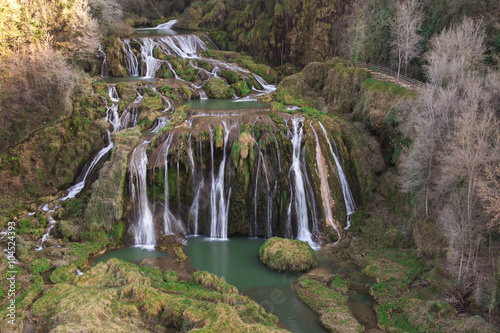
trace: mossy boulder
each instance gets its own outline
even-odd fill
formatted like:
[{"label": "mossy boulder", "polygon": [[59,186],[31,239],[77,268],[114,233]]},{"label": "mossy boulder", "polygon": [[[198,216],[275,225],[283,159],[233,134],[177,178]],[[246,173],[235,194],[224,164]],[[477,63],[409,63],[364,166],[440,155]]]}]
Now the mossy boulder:
[{"label": "mossy boulder", "polygon": [[315,313],[319,315],[321,324],[331,332],[346,333],[359,333],[364,332],[364,328],[356,319],[353,315],[348,305],[348,282],[344,281],[338,276],[332,276],[325,277],[318,275],[308,274],[301,277],[295,282],[292,285],[300,300],[307,304]]},{"label": "mossy boulder", "polygon": [[233,71],[225,70],[227,71],[222,71],[220,75],[226,79],[228,83],[229,84],[233,84],[238,82],[243,81],[243,77],[239,74]]},{"label": "mossy boulder", "polygon": [[226,83],[222,79],[218,78],[212,78],[208,81],[207,81],[203,87],[210,98],[219,99],[225,99],[232,98],[234,93],[234,91],[232,88],[228,87]]},{"label": "mossy boulder", "polygon": [[274,270],[281,272],[285,271],[296,272],[309,270],[317,265],[317,255],[307,242],[296,240],[285,239],[277,237],[274,237],[267,240],[261,247],[259,251],[260,261],[267,266]]},{"label": "mossy boulder", "polygon": [[233,84],[231,84],[231,86],[234,90],[237,95],[241,97],[245,97],[246,96],[250,93],[250,89],[248,84],[244,81],[240,81]]}]

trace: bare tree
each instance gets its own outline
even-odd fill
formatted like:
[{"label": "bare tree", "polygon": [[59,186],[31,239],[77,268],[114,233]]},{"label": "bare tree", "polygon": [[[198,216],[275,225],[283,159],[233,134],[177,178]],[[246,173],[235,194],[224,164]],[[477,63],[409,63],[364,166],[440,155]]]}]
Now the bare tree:
[{"label": "bare tree", "polygon": [[431,39],[430,44],[430,50],[426,55],[426,60],[428,61],[427,72],[428,79],[432,84],[444,86],[459,80],[459,76],[467,72],[466,71],[475,69],[481,62],[485,48],[483,44],[485,36],[485,31],[482,27],[482,22],[477,22],[466,16],[460,24],[445,30],[439,35]]},{"label": "bare tree", "polygon": [[407,71],[408,63],[419,54],[419,44],[422,38],[418,33],[423,17],[418,0],[403,0],[396,5],[396,15],[392,25],[394,38],[393,42],[394,52],[397,56],[398,60],[398,70],[397,79],[399,80],[402,65],[404,65],[405,71],[405,75],[407,75]]},{"label": "bare tree", "polygon": [[430,82],[425,90],[420,93],[411,109],[405,134],[413,138],[412,146],[404,153],[400,163],[400,181],[402,189],[414,193],[420,192],[420,198],[425,198],[426,217],[437,220],[449,245],[448,250],[450,262],[459,279],[476,267],[478,257],[495,217],[495,210],[500,211],[498,207],[498,177],[492,169],[500,160],[499,144],[500,140],[498,113],[494,112],[500,107],[500,74],[494,72],[483,75],[484,71],[479,71],[483,48],[482,43],[484,33],[479,24],[465,17],[463,22],[433,38],[431,42],[431,49],[427,55]]}]

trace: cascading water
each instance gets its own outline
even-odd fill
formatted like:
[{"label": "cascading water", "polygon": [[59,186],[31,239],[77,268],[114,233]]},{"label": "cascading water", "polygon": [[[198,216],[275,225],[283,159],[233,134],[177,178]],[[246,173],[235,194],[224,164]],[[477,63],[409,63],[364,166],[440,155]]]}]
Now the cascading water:
[{"label": "cascading water", "polygon": [[68,193],[66,197],[61,198],[60,201],[64,201],[68,199],[73,198],[85,187],[86,180],[88,176],[92,171],[95,166],[101,159],[105,155],[112,149],[114,145],[111,139],[110,133],[108,130],[108,140],[109,144],[105,147],[101,149],[97,155],[94,158],[91,163],[88,167],[85,172],[82,180],[68,189]]},{"label": "cascading water", "polygon": [[165,126],[166,126],[168,119],[165,117],[158,117],[156,121],[156,123],[149,131],[156,134],[161,129]]},{"label": "cascading water", "polygon": [[168,170],[168,155],[172,141],[173,136],[170,133],[169,135],[163,144],[164,148],[164,154],[165,158],[164,163],[164,197],[165,195],[164,204],[164,214],[163,212],[164,231],[165,235],[169,235],[177,233],[186,233],[181,221],[174,216],[170,209],[169,200]]},{"label": "cascading water", "polygon": [[[198,235],[199,211],[200,197],[201,191],[204,185],[203,170],[204,169],[200,168],[200,175],[198,176],[195,163],[193,154],[191,136],[190,137],[187,146],[187,150],[191,172],[192,177],[193,181],[193,190],[194,196],[192,204],[189,210],[189,214],[193,221],[194,235]],[[201,144],[201,139],[200,142],[200,159],[202,155]]]},{"label": "cascading water", "polygon": [[150,142],[146,141],[137,146],[132,153],[129,164],[130,180],[130,190],[132,194],[134,216],[135,224],[133,228],[134,231],[135,245],[139,247],[150,249],[154,249],[156,242],[156,238],[153,220],[153,215],[149,203],[147,195],[147,164],[148,160],[146,152]]},{"label": "cascading water", "polygon": [[323,202],[323,206],[326,216],[327,220],[337,233],[338,237],[338,241],[342,237],[338,229],[334,220],[331,205],[333,203],[328,182],[328,174],[324,157],[322,153],[318,137],[316,132],[311,122],[311,128],[314,134],[316,141],[316,161],[319,175],[321,183],[321,194]]},{"label": "cascading water", "polygon": [[292,135],[291,140],[293,148],[292,165],[290,169],[290,173],[293,173],[293,179],[295,191],[294,192],[294,202],[297,219],[297,239],[308,242],[312,248],[318,248],[318,245],[313,241],[311,232],[309,230],[309,223],[307,206],[306,193],[304,185],[304,179],[302,174],[300,157],[302,136],[303,134],[303,118],[294,118],[292,121]]},{"label": "cascading water", "polygon": [[330,151],[335,161],[337,169],[337,173],[340,181],[344,198],[346,208],[347,218],[347,225],[345,229],[349,229],[351,220],[351,215],[356,211],[356,207],[355,202],[353,197],[346,177],[341,165],[339,158],[332,147],[326,130],[323,124],[320,121],[319,123],[325,138],[329,146]]},{"label": "cascading water", "polygon": [[138,61],[136,56],[134,53],[130,44],[130,40],[124,40],[123,43],[123,48],[124,62],[128,72],[130,76],[139,76],[138,65]]},{"label": "cascading water", "polygon": [[107,70],[107,57],[106,52],[102,49],[102,45],[99,45],[98,48],[98,54],[101,59],[102,63],[99,74],[102,78],[103,77]]},{"label": "cascading water", "polygon": [[214,131],[216,130],[210,132],[210,140],[212,168],[211,177],[212,175],[211,200],[210,199],[211,207],[211,238],[215,238],[223,240],[227,240],[228,216],[229,205],[231,193],[231,188],[229,188],[229,192],[226,200],[225,193],[224,184],[226,157],[226,151],[229,134],[234,126],[228,126],[225,120],[223,123],[224,134],[223,151],[223,157],[219,167],[217,177],[215,177],[214,164]]},{"label": "cascading water", "polygon": [[[205,72],[209,76],[218,77],[219,66],[227,70],[239,72],[246,78],[251,74],[262,87],[262,91],[252,87],[254,91],[258,92],[257,96],[269,93],[276,91],[276,87],[266,82],[263,78],[256,74],[251,73],[247,70],[236,65],[213,59],[203,58],[199,53],[200,50],[204,51],[208,48],[205,42],[195,35],[169,35],[158,37],[148,37],[133,39],[127,39],[123,41],[123,49],[125,66],[132,77],[141,73],[143,78],[154,78],[157,70],[160,68],[162,63],[166,63],[176,79],[186,82],[179,77],[169,61],[157,59],[153,55],[153,50],[156,48],[166,55],[175,55],[184,59],[202,59],[213,64],[213,72],[208,72],[191,63],[192,67]],[[131,46],[132,41],[137,42],[140,46],[140,63],[138,60]],[[240,101],[255,100],[255,97],[247,96]],[[196,89],[200,89],[201,85],[197,86],[191,83],[187,82]],[[202,99],[206,99],[206,94],[200,93]],[[153,29],[163,29],[157,27]],[[168,23],[164,26],[170,26]],[[142,64],[142,72],[140,69]]]},{"label": "cascading water", "polygon": [[[44,247],[45,242],[50,238],[50,232],[52,229],[56,224],[56,222],[52,216],[52,214],[47,214],[48,220],[48,228],[46,232],[42,237],[41,239],[37,241],[35,248],[35,251],[39,251],[43,249]],[[51,213],[55,212],[53,211],[49,212]]]}]

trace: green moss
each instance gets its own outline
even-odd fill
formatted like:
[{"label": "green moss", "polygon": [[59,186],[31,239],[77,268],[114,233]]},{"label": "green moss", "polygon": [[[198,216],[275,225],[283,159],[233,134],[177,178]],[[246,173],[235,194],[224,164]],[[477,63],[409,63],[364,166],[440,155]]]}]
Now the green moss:
[{"label": "green moss", "polygon": [[415,96],[415,91],[407,89],[400,85],[393,82],[387,81],[381,81],[369,78],[362,82],[363,87],[375,92],[384,92],[397,95],[404,96]]},{"label": "green moss", "polygon": [[259,250],[260,261],[264,264],[273,269],[281,272],[284,271],[295,272],[308,270],[317,265],[317,258],[316,253],[312,249],[307,242],[296,240],[285,239],[277,237],[274,237],[269,239],[263,244]]},{"label": "green moss", "polygon": [[142,267],[114,259],[98,264],[82,276],[70,281],[59,282],[51,289],[47,290],[31,309],[40,327],[46,330],[67,330],[72,327],[85,327],[87,331],[101,331],[103,326],[113,331],[139,332],[145,329],[149,331],[159,327],[171,330],[194,329],[203,329],[209,331],[254,331],[259,332],[276,331],[277,318],[266,311],[248,297],[240,295],[235,287],[228,285],[224,280],[206,272],[196,272],[190,282],[178,281],[178,276],[173,272],[162,273],[157,269]]},{"label": "green moss", "polygon": [[250,92],[250,89],[252,88],[249,88],[246,82],[241,81],[231,85],[231,87],[239,97],[243,97],[247,96]]},{"label": "green moss", "polygon": [[77,268],[73,263],[72,265],[68,265],[59,267],[54,270],[50,276],[50,280],[54,283],[73,282],[77,277]]},{"label": "green moss", "polygon": [[185,95],[188,100],[191,99],[192,92],[191,91],[188,87],[183,85],[182,87],[182,91],[183,91]]},{"label": "green moss", "polygon": [[65,214],[66,214],[71,218],[75,218],[81,216],[83,212],[83,204],[81,200],[82,199],[74,199],[72,200],[68,200],[63,203],[62,206],[64,209]]},{"label": "green moss", "polygon": [[206,92],[208,96],[208,97],[218,99],[225,99],[232,98],[234,93],[234,90],[226,85],[226,84],[222,79],[216,78],[212,78],[206,82],[203,87],[203,88]]},{"label": "green moss", "polygon": [[[344,281],[338,276],[331,276],[327,278],[308,274],[301,277],[293,284],[294,289],[301,300],[311,307],[313,311],[319,315],[321,324],[331,332],[354,332],[359,333],[364,332],[363,326],[359,324],[352,314],[347,304],[348,298],[348,283]],[[325,282],[332,279],[331,283]]]},{"label": "green moss", "polygon": [[[111,158],[105,163],[100,172],[99,178],[92,186],[92,193],[89,202],[85,211],[84,222],[84,226],[87,231],[96,232],[103,230],[108,233],[112,232],[113,228],[121,218],[123,213],[123,192],[128,162],[128,155],[137,142],[140,132],[129,132],[133,136],[124,137],[120,138],[111,152]],[[120,139],[131,145],[129,146],[120,144]]]},{"label": "green moss", "polygon": [[165,271],[164,276],[164,278],[165,282],[169,283],[173,283],[178,282],[179,278],[177,274],[173,271]]},{"label": "green moss", "polygon": [[234,84],[243,81],[243,77],[239,74],[233,71],[225,70],[220,73],[221,76],[227,80],[228,84]]},{"label": "green moss", "polygon": [[42,274],[46,272],[51,269],[51,264],[49,260],[47,258],[43,257],[44,258],[36,259],[30,263],[29,269],[32,274],[38,275]]}]

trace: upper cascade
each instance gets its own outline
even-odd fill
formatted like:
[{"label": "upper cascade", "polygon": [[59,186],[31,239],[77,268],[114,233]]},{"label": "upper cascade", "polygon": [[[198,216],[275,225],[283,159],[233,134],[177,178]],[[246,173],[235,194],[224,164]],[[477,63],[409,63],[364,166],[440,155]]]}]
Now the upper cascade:
[{"label": "upper cascade", "polygon": [[[270,84],[262,77],[238,65],[207,57],[204,53],[208,49],[206,41],[212,43],[205,34],[163,34],[156,36],[136,37],[122,40],[121,57],[116,58],[116,52],[108,53],[101,50],[101,55],[103,63],[101,67],[101,76],[105,76],[110,73],[116,76],[123,76],[127,74],[132,77],[136,76],[142,79],[167,78],[174,78],[187,84],[191,88],[199,91],[200,98],[204,99],[208,97],[205,91],[206,84],[210,79],[215,78],[225,83],[234,93],[227,95],[223,98],[238,98],[242,101],[254,100],[258,96],[276,91],[275,85]],[[171,21],[153,29],[161,29],[171,26],[176,23]],[[232,77],[224,76],[227,71],[233,72]],[[179,57],[182,61],[179,66]],[[249,91],[254,91],[249,96]]]}]

